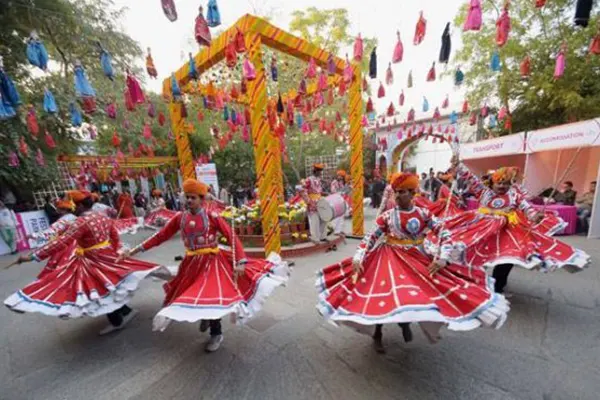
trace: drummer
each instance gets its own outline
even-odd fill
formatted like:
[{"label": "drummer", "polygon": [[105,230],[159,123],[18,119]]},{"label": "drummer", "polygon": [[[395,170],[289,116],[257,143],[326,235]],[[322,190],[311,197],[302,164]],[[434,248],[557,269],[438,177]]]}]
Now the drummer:
[{"label": "drummer", "polygon": [[[344,170],[339,170],[336,175],[336,179],[331,182],[330,190],[331,194],[339,194],[342,196],[344,196],[346,192],[346,179],[347,175]],[[342,236],[344,235],[342,231],[345,214],[332,221],[334,228],[334,234],[338,236]]]},{"label": "drummer", "polygon": [[325,167],[322,163],[313,164],[313,174],[305,179],[304,186],[303,197],[307,205],[308,216],[311,239],[312,243],[326,242],[326,231],[327,223],[320,219],[317,210],[317,203],[322,196],[322,172]]}]

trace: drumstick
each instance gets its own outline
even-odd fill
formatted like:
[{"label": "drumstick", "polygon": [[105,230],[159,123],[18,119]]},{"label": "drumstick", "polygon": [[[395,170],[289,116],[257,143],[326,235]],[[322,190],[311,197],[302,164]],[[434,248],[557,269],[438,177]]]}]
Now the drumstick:
[{"label": "drumstick", "polygon": [[18,264],[19,264],[19,260],[18,259],[14,261],[3,268],[5,270],[6,270]]}]

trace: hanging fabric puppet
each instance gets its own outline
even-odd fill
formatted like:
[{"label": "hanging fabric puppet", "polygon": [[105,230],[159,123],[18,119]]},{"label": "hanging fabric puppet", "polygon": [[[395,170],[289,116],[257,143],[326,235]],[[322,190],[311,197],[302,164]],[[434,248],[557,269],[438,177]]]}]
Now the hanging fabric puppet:
[{"label": "hanging fabric puppet", "polygon": [[403,59],[403,54],[404,50],[403,45],[399,31],[397,31],[397,41],[394,50],[392,60],[393,63],[398,63],[402,61]]},{"label": "hanging fabric puppet", "polygon": [[438,120],[440,119],[441,115],[441,114],[438,107],[437,106],[434,110],[433,117],[433,119],[437,121]]},{"label": "hanging fabric puppet", "polygon": [[37,137],[40,130],[35,111],[35,109],[33,106],[29,106],[28,112],[26,118],[26,122],[29,132],[33,135],[31,136]]},{"label": "hanging fabric puppet", "polygon": [[315,78],[316,76],[316,63],[314,59],[312,58],[310,58],[306,73],[306,77],[310,79]]},{"label": "hanging fabric puppet", "polygon": [[509,0],[506,0],[502,13],[496,23],[496,43],[499,47],[503,47],[506,43],[508,39],[509,34],[511,27],[511,22],[509,14],[509,7],[510,5]]},{"label": "hanging fabric puppet", "polygon": [[545,5],[547,0],[536,0],[535,5],[535,7],[539,9],[539,8],[543,8]]},{"label": "hanging fabric puppet", "polygon": [[422,111],[425,112],[429,111],[429,103],[426,97],[424,96],[423,98]]},{"label": "hanging fabric puppet", "polygon": [[376,79],[377,75],[377,62],[376,47],[374,47],[372,51],[370,56],[369,67],[369,77],[372,79]]},{"label": "hanging fabric puppet", "polygon": [[407,84],[407,88],[411,88],[413,87],[413,83],[412,70],[410,70],[408,76]]},{"label": "hanging fabric puppet", "polygon": [[531,60],[529,56],[527,54],[526,56],[522,61],[520,64],[520,74],[522,79],[527,79],[530,75],[531,64]]},{"label": "hanging fabric puppet", "polygon": [[74,102],[69,103],[69,110],[71,118],[71,122],[72,126],[76,127],[80,127],[82,124],[82,117],[81,113]]},{"label": "hanging fabric puppet", "polygon": [[27,41],[27,50],[26,50],[28,61],[33,65],[45,71],[46,71],[48,62],[48,55],[46,49],[44,45],[41,41],[36,31],[34,29],[31,33]]},{"label": "hanging fabric puppet", "polygon": [[256,71],[254,66],[247,55],[246,55],[244,59],[243,66],[243,76],[246,81],[253,81],[256,77]]},{"label": "hanging fabric puppet", "polygon": [[151,53],[151,50],[149,46],[147,49],[146,64],[146,68],[148,75],[152,78],[156,79],[157,77],[157,73]]},{"label": "hanging fabric puppet", "polygon": [[450,116],[450,123],[452,124],[456,124],[458,121],[458,115],[456,111],[452,111],[451,115]]},{"label": "hanging fabric puppet", "polygon": [[444,109],[448,108],[449,104],[449,97],[447,94],[442,104],[442,108]]},{"label": "hanging fabric puppet", "polygon": [[4,96],[1,90],[0,93],[0,120],[3,120],[12,118],[16,116],[16,112],[15,110],[8,100]]},{"label": "hanging fabric puppet", "polygon": [[413,41],[414,45],[419,45],[423,40],[425,36],[426,32],[426,26],[427,22],[424,18],[423,13],[423,11],[420,11],[419,17],[418,21],[416,25],[414,39]]},{"label": "hanging fabric puppet", "polygon": [[235,40],[231,39],[228,43],[225,48],[225,55],[226,65],[230,68],[235,68],[237,64],[237,53],[235,47]]},{"label": "hanging fabric puppet", "polygon": [[277,59],[274,53],[271,60],[271,77],[274,82],[277,82],[278,80],[278,74]]},{"label": "hanging fabric puppet", "polygon": [[[2,99],[6,106],[10,105],[12,109],[21,105],[21,101],[20,96],[12,80],[5,72],[3,68],[3,63],[1,55],[0,58],[0,94],[2,95]],[[9,111],[9,108],[6,109]]]},{"label": "hanging fabric puppet", "polygon": [[213,28],[218,26],[221,25],[221,19],[220,14],[216,0],[209,0],[207,6],[208,8],[206,20],[208,26]]},{"label": "hanging fabric puppet", "polygon": [[189,58],[188,67],[189,65],[188,72],[188,77],[191,79],[196,80],[198,77],[198,71],[195,62],[194,58],[191,52],[189,52]]},{"label": "hanging fabric puppet", "polygon": [[565,58],[566,56],[567,45],[566,42],[563,42],[556,58],[556,61],[554,75],[554,79],[557,80],[563,76],[565,68],[566,62]]},{"label": "hanging fabric puppet", "polygon": [[106,113],[108,117],[112,119],[116,119],[117,115],[117,110],[116,105],[113,100],[113,102],[110,103],[106,105],[105,110]]},{"label": "hanging fabric puppet", "polygon": [[147,113],[150,118],[154,118],[156,114],[156,110],[154,104],[151,102],[150,102],[147,109]]},{"label": "hanging fabric puppet", "polygon": [[29,148],[23,136],[21,136],[19,142],[19,152],[21,153],[22,157],[28,157],[29,153]]},{"label": "hanging fabric puppet", "polygon": [[361,62],[363,57],[363,41],[360,32],[355,40],[353,48],[353,59],[358,62]]},{"label": "hanging fabric puppet", "polygon": [[391,67],[391,63],[389,63],[386,73],[386,84],[389,86],[393,84],[393,72]]},{"label": "hanging fabric puppet", "polygon": [[[15,168],[20,166],[20,161],[17,154],[13,151],[11,151],[9,155],[8,161],[8,165],[11,167]],[[1,110],[3,106],[0,102],[0,119],[1,117]]]},{"label": "hanging fabric puppet", "polygon": [[463,83],[464,79],[464,74],[460,68],[457,68],[457,69],[455,72],[454,82],[455,86],[459,86]]},{"label": "hanging fabric puppet", "polygon": [[173,0],[161,0],[161,3],[163,11],[165,15],[169,20],[169,21],[173,22],[177,20],[177,13],[175,5]]},{"label": "hanging fabric puppet", "polygon": [[45,142],[48,148],[50,149],[54,149],[56,146],[56,144],[53,138],[50,133],[46,130],[45,133]]},{"label": "hanging fabric puppet", "polygon": [[44,94],[43,104],[43,108],[46,113],[52,113],[50,114],[56,113],[58,112],[58,108],[53,95],[50,91],[49,89],[45,89]]},{"label": "hanging fabric puppet", "polygon": [[450,27],[450,23],[448,22],[443,32],[442,39],[441,38],[442,43],[439,58],[439,62],[442,63],[447,64],[449,60],[451,51],[451,46]]},{"label": "hanging fabric puppet", "polygon": [[242,53],[246,52],[245,38],[244,37],[243,33],[238,29],[236,29],[236,34],[234,39],[236,52],[241,54]]},{"label": "hanging fabric puppet", "polygon": [[383,85],[380,81],[380,85],[378,89],[378,98],[382,98],[385,97],[385,90]]},{"label": "hanging fabric puppet", "polygon": [[467,100],[466,99],[463,103],[462,109],[462,113],[468,113],[469,109],[469,105]]},{"label": "hanging fabric puppet", "polygon": [[369,97],[366,104],[366,110],[365,110],[367,114],[373,113],[374,111],[374,106],[372,101],[370,97]]},{"label": "hanging fabric puppet", "polygon": [[129,69],[126,69],[126,86],[130,96],[133,104],[141,104],[145,103],[145,96],[142,89],[140,84],[134,75],[130,73]]},{"label": "hanging fabric puppet", "polygon": [[334,75],[336,72],[336,65],[333,56],[333,54],[329,54],[327,64],[328,75]]},{"label": "hanging fabric puppet", "polygon": [[575,16],[574,21],[575,25],[578,26],[587,27],[589,22],[591,11],[595,0],[577,0],[575,12]]},{"label": "hanging fabric puppet", "polygon": [[402,90],[400,95],[399,98],[399,105],[402,106],[404,105],[405,99],[404,91]]},{"label": "hanging fabric puppet", "polygon": [[195,21],[195,38],[197,42],[200,46],[210,46],[211,40],[211,35],[206,21],[203,14],[203,8],[201,5],[199,8],[199,13]]},{"label": "hanging fabric puppet", "polygon": [[74,74],[75,92],[76,96],[82,100],[84,111],[87,113],[93,113],[96,109],[96,93],[94,89],[89,82],[84,68],[79,60],[76,60],[74,68]]},{"label": "hanging fabric puppet", "polygon": [[112,81],[114,81],[114,70],[112,64],[112,58],[109,52],[104,49],[98,41],[98,45],[100,50],[100,62],[103,72],[106,77]]},{"label": "hanging fabric puppet", "polygon": [[600,23],[597,30],[597,31],[595,35],[590,43],[589,50],[589,54],[594,55],[600,55]]},{"label": "hanging fabric puppet", "polygon": [[432,82],[436,80],[435,62],[433,62],[432,66],[429,71],[427,75],[426,80],[428,82]]},{"label": "hanging fabric puppet", "polygon": [[481,0],[470,0],[470,3],[468,15],[463,26],[463,31],[480,31],[482,23],[482,19]]},{"label": "hanging fabric puppet", "polygon": [[40,166],[42,167],[46,165],[44,156],[39,147],[36,153],[36,163]]},{"label": "hanging fabric puppet", "polygon": [[497,50],[495,50],[492,55],[490,63],[490,66],[491,70],[495,72],[499,72],[501,69],[501,63],[499,54]]}]

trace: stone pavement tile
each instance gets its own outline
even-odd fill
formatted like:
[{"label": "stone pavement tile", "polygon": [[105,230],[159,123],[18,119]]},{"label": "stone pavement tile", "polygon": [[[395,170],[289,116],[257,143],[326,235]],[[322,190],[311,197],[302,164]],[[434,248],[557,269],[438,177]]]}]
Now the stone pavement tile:
[{"label": "stone pavement tile", "polygon": [[316,310],[311,311],[295,314],[293,317],[280,322],[264,333],[269,342],[279,348],[283,347],[290,343],[300,339],[309,332],[315,329],[319,325],[321,321]]},{"label": "stone pavement tile", "polygon": [[600,386],[600,309],[590,310],[559,303],[552,303],[546,316],[547,322],[547,327],[542,335],[543,345],[550,355],[567,364],[562,368],[596,374],[595,383]]},{"label": "stone pavement tile", "polygon": [[600,375],[591,371],[584,370],[578,369],[561,370],[553,372],[553,385],[544,395],[544,400],[562,400],[566,399],[589,400],[598,400],[600,391]]}]

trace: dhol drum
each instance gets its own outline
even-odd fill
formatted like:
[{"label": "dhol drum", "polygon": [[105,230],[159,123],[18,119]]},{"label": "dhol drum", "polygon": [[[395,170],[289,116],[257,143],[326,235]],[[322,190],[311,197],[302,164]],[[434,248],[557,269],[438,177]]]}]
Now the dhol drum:
[{"label": "dhol drum", "polygon": [[347,205],[344,199],[340,194],[336,193],[320,199],[317,203],[317,212],[319,216],[322,221],[329,222],[337,218],[342,217],[345,215],[347,209]]}]

